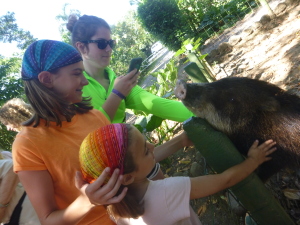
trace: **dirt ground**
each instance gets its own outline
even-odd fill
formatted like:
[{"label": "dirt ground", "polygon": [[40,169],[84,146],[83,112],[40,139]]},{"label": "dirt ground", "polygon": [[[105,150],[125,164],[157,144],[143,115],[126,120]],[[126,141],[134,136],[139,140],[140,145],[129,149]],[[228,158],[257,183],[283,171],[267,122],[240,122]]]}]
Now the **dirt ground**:
[{"label": "dirt ground", "polygon": [[[285,89],[291,89],[299,91],[300,87],[300,6],[299,1],[286,1],[274,0],[268,2],[276,15],[275,19],[267,16],[267,11],[262,8],[246,16],[242,21],[238,22],[235,26],[224,31],[222,35],[217,38],[206,41],[201,51],[202,54],[209,53],[207,60],[212,67],[217,79],[219,79],[230,76],[249,77],[264,80],[275,84]],[[198,215],[203,225],[240,225],[245,224],[245,212],[239,205],[238,207],[228,191],[225,191],[203,199],[190,201],[192,206]],[[300,168],[299,171],[282,171],[272,178],[266,185],[278,200],[286,211],[296,223],[300,225]],[[193,148],[188,148],[177,153],[161,164],[166,176],[196,176],[213,173],[197,149]],[[185,76],[182,67],[180,71],[179,76]]]},{"label": "dirt ground", "polygon": [[[207,60],[212,66],[217,79],[230,76],[240,76],[261,79],[275,84],[287,89],[297,86],[299,81],[300,63],[300,7],[299,3],[292,4],[282,1],[275,0],[270,2],[274,12],[277,12],[274,19],[268,20],[264,10],[260,9],[258,12],[248,15],[233,28],[225,31],[223,37],[216,38],[215,40],[210,40],[203,46],[202,53],[209,53]],[[238,27],[244,27],[242,31]]]}]

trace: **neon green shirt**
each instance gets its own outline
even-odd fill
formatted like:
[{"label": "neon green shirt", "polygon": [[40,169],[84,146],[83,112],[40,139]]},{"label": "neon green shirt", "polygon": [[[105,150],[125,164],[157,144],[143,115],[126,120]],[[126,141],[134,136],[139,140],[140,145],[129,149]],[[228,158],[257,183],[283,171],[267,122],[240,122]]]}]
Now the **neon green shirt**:
[{"label": "neon green shirt", "polygon": [[[143,89],[139,86],[135,86],[128,95],[125,100],[122,100],[113,119],[112,123],[120,123],[124,122],[126,108],[131,109],[140,110],[150,114],[153,114],[164,119],[167,119],[175,121],[182,122],[189,118],[193,116],[193,115],[181,102],[173,100],[165,99],[152,94]],[[108,119],[110,119],[106,112],[103,110],[102,106],[110,94],[113,88],[116,77],[115,73],[111,69],[107,68],[106,69],[110,83],[108,91],[97,81],[85,72],[84,71],[84,75],[89,82],[89,84],[83,87],[83,96],[92,98],[91,103],[94,108],[99,110],[104,113]]]}]

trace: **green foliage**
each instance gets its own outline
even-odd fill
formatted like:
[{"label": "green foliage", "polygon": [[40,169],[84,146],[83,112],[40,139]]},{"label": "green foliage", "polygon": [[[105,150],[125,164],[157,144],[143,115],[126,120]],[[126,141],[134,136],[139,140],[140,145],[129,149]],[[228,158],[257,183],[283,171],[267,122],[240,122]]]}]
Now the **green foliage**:
[{"label": "green foliage", "polygon": [[65,3],[63,6],[62,10],[62,14],[60,14],[56,16],[56,20],[60,22],[61,23],[59,27],[59,31],[61,36],[62,41],[71,45],[72,45],[71,40],[71,34],[66,27],[66,23],[67,25],[69,15],[73,14],[77,15],[78,19],[81,15],[81,14],[79,10],[71,9],[69,9],[70,4],[69,3]]},{"label": "green foliage", "polygon": [[197,32],[197,28],[199,24],[200,24],[205,12],[205,8],[206,8],[212,4],[212,1],[210,0],[201,0],[203,1],[195,0],[177,0],[177,3],[178,7],[181,11],[183,16],[187,22],[186,26],[190,26],[190,27],[193,32]]},{"label": "green foliage", "polygon": [[143,28],[137,19],[135,11],[130,11],[124,19],[124,21],[119,22],[115,25],[113,25],[111,29],[113,38],[116,39],[117,43],[116,47],[113,52],[113,57],[111,62],[111,66],[117,75],[121,75],[126,74],[131,59],[133,58],[140,57],[144,58],[148,57],[151,53],[151,47],[156,40]]},{"label": "green foliage", "polygon": [[[21,56],[15,53],[15,56],[10,58],[5,58],[0,55],[0,97],[1,95],[0,103],[0,107],[7,101],[13,98],[18,97],[24,98],[23,84],[20,78]],[[6,42],[10,43],[14,41],[17,42],[17,47],[21,49],[21,50],[25,50],[30,44],[36,40],[30,33],[29,31],[25,31],[19,28],[14,17],[14,13],[7,12],[9,13],[0,17],[0,41],[6,43]],[[0,149],[10,150],[13,141],[16,133],[12,131],[7,131],[5,126],[2,123],[0,126]]]},{"label": "green foliage", "polygon": [[186,39],[182,44],[181,48],[175,53],[175,57],[180,55],[183,54],[193,53],[196,52],[200,54],[199,50],[200,48],[201,42],[201,38],[199,38],[196,40],[193,39],[195,38],[188,38],[190,39]]},{"label": "green foliage", "polygon": [[150,86],[146,88],[147,90],[155,95],[165,98],[173,99],[174,98],[173,91],[176,85],[177,77],[177,67],[175,64],[174,60],[172,60],[166,65],[165,69],[162,69],[152,74],[156,78],[156,82]]},{"label": "green foliage", "polygon": [[144,27],[167,47],[171,50],[176,51],[181,47],[183,41],[187,38],[202,38],[202,43],[212,36],[213,36],[221,32],[225,29],[234,25],[239,20],[243,18],[253,8],[257,6],[256,0],[175,0],[141,0],[134,2],[138,2],[138,15],[143,24]]},{"label": "green foliage", "polygon": [[19,77],[19,73],[20,75],[19,69],[21,66],[21,59],[19,58],[11,58],[7,59],[1,59],[0,62],[0,94],[1,98],[0,103],[1,105],[5,102],[17,96],[20,96],[23,92],[23,85],[21,80]]},{"label": "green foliage", "polygon": [[163,119],[154,115],[150,114],[146,116],[139,116],[136,121],[135,123],[137,128],[143,133],[144,132],[151,132],[157,128],[162,124]]},{"label": "green foliage", "polygon": [[[21,80],[19,77],[20,70],[21,64],[21,59],[16,57],[5,59],[2,57],[0,57],[0,95],[1,97],[0,102],[0,106],[1,106],[7,101],[13,98],[18,97],[24,97],[23,94],[23,85]],[[11,131],[7,131],[5,126],[1,123],[0,132],[0,137],[1,135],[0,144],[0,148],[2,149],[9,150],[11,149],[11,145],[13,141],[16,134],[15,132]]]},{"label": "green foliage", "polygon": [[[255,0],[245,0],[247,1],[235,0],[212,1],[211,0],[209,4],[208,1],[201,1],[192,1],[194,2],[193,6],[190,6],[190,10],[194,6],[199,9],[197,14],[190,14],[190,18],[188,20],[195,24],[194,21],[197,21],[196,26],[196,32],[194,35],[195,38],[201,37],[203,42],[212,36],[222,31],[227,28],[232,26],[239,20],[243,18],[246,14],[250,12],[252,8],[257,6]],[[181,7],[183,4],[181,2]]]},{"label": "green foliage", "polygon": [[233,0],[223,5],[217,6],[212,6],[209,11],[205,14],[199,27],[200,30],[204,28],[205,26],[210,25],[214,31],[216,31],[220,30],[220,27],[224,25],[226,23],[232,25],[239,19],[245,15],[246,14],[250,12],[250,8],[248,7],[246,2],[244,2]]},{"label": "green foliage", "polygon": [[[216,80],[215,75],[209,64],[206,62],[205,57],[209,54],[206,54],[202,55],[200,51],[199,51],[201,43],[201,37],[194,41],[194,38],[191,38],[184,41],[182,47],[175,54],[175,56],[183,55],[181,54],[187,55],[189,61],[195,64],[194,66],[190,64],[186,67],[185,71],[187,72],[189,71],[190,78],[195,82],[211,82]],[[187,70],[188,66],[190,68]]]},{"label": "green foliage", "polygon": [[14,13],[12,12],[7,12],[7,14],[0,17],[0,41],[6,43],[6,42],[10,43],[14,41],[18,42],[17,43],[17,47],[23,50],[26,49],[28,45],[29,45],[37,39],[32,37],[29,31],[25,31],[21,29],[19,29],[17,24],[15,22]]},{"label": "green foliage", "polygon": [[15,137],[17,133],[13,131],[8,131],[4,125],[2,124],[0,124],[0,133],[1,137],[0,146],[0,150],[4,150],[11,151],[11,147]]},{"label": "green foliage", "polygon": [[179,9],[175,0],[145,0],[139,4],[138,9],[138,16],[141,21],[143,25],[148,31],[165,45],[165,46],[171,50],[177,51],[180,47],[185,35],[191,33],[184,16]]},{"label": "green foliage", "polygon": [[[160,145],[166,141],[171,139],[173,136],[173,131],[181,124],[177,122],[172,122],[161,118],[151,114],[147,115],[144,113],[139,111],[135,111],[135,113],[138,117],[134,125],[145,135],[149,142],[153,143],[157,145]],[[146,88],[147,91],[155,95],[165,98],[172,99],[174,98],[173,91],[176,85],[177,75],[177,67],[172,59],[166,66],[166,68],[160,70],[152,75],[156,77],[157,81],[150,86]]]},{"label": "green foliage", "polygon": [[148,141],[156,145],[160,145],[169,140],[172,139],[174,130],[181,125],[180,124],[179,122],[171,122],[151,114],[150,114],[146,116],[140,115],[137,116],[137,119],[134,125],[140,132],[144,134]]}]

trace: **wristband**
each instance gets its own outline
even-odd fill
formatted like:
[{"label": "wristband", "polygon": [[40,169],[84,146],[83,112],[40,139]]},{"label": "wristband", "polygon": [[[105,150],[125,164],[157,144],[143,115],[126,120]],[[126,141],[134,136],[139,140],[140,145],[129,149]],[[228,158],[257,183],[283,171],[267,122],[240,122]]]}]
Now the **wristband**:
[{"label": "wristband", "polygon": [[115,94],[122,99],[126,99],[126,98],[122,93],[115,89],[113,89],[112,92],[113,93]]},{"label": "wristband", "polygon": [[150,179],[154,178],[158,173],[160,169],[160,164],[158,163],[157,162],[151,172],[147,175],[147,178]]},{"label": "wristband", "polygon": [[9,201],[8,203],[3,205],[3,204],[0,203],[0,208],[4,208],[8,206],[10,203]]}]

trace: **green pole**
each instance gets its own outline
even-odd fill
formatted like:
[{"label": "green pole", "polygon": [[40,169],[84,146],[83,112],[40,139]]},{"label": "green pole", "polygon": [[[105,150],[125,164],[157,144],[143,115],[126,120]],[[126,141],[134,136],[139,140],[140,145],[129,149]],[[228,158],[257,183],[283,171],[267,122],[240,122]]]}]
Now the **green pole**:
[{"label": "green pole", "polygon": [[210,68],[209,69],[208,63],[204,62],[207,61],[203,58],[204,59],[199,59],[199,58],[196,53],[189,53],[187,56],[190,61],[193,62],[198,66],[201,71],[201,72],[209,82],[212,82],[216,80],[216,79],[213,75],[213,73]]},{"label": "green pole", "polygon": [[[226,135],[221,132],[214,130],[208,122],[200,118],[193,117],[183,123],[183,129],[186,131],[189,138],[195,145],[195,146],[205,158],[208,165],[210,165],[215,172],[220,173],[233,166],[242,162],[244,158],[238,151]],[[231,190],[238,199],[249,212],[254,220],[260,225],[293,225],[295,224],[278,202],[255,173],[253,173],[242,181],[229,189]]]},{"label": "green pole", "polygon": [[190,64],[184,67],[185,72],[189,75],[192,81],[196,83],[207,83],[208,81],[207,79],[200,68],[199,68],[195,62],[191,62]]}]

